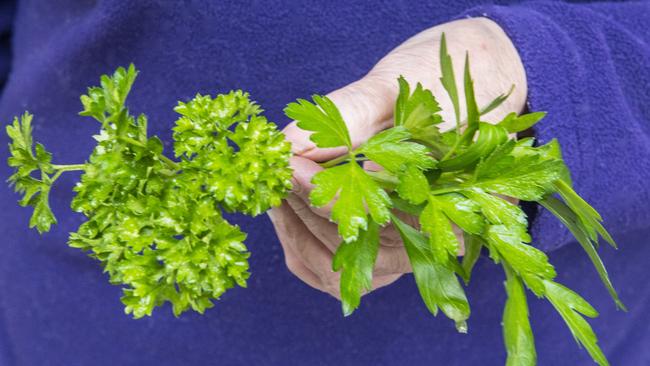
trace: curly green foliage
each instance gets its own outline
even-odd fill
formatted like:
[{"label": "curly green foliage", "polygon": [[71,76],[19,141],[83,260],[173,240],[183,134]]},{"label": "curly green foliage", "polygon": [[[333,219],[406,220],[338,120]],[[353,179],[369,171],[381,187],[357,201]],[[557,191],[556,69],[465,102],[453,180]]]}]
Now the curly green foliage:
[{"label": "curly green foliage", "polygon": [[[508,353],[507,365],[535,365],[536,354],[524,288],[548,300],[558,311],[577,340],[601,366],[609,364],[598,345],[595,334],[583,316],[594,317],[598,313],[576,293],[555,282],[556,272],[545,253],[531,245],[527,219],[520,207],[509,202],[506,197],[538,202],[548,208],[570,229],[587,253],[618,307],[624,308],[596,251],[599,235],[615,247],[614,241],[603,227],[599,214],[571,188],[569,171],[562,158],[557,140],[535,148],[532,139],[518,139],[512,134],[530,127],[546,115],[538,112],[522,115],[510,114],[497,124],[482,121],[481,116],[494,109],[508,97],[513,88],[480,109],[476,102],[468,57],[465,61],[463,82],[467,120],[461,123],[459,116],[460,103],[450,57],[447,53],[443,35],[440,53],[441,81],[453,104],[456,127],[449,131],[440,131],[440,108],[432,93],[418,84],[413,90],[402,76],[398,79],[399,91],[394,113],[394,126],[376,135],[357,148],[351,147],[348,129],[335,105],[327,97],[313,96],[314,103],[301,99],[287,107],[286,114],[298,122],[298,126],[312,133],[312,141],[320,148],[340,147],[347,150],[346,154],[322,165],[325,169],[316,174],[312,181],[311,204],[318,207],[332,204],[331,220],[337,223],[342,241],[334,258],[333,269],[341,272],[341,295],[344,314],[349,315],[359,306],[361,294],[370,289],[379,243],[377,227],[391,222],[400,234],[412,266],[415,280],[424,303],[434,316],[440,308],[453,321],[459,331],[466,333],[470,307],[459,277],[467,282],[482,247],[486,248],[495,262],[503,265],[507,275],[506,288],[508,299],[504,313],[504,339]],[[410,226],[391,213],[391,209],[419,217],[419,228]],[[458,260],[459,243],[454,227],[462,231],[468,255],[462,260]],[[379,172],[362,170],[360,163],[369,160],[385,169]]]},{"label": "curly green foliage", "polygon": [[[182,158],[180,165],[185,172],[193,172],[194,178],[207,187],[208,191],[216,197],[228,211],[245,213],[254,216],[280,204],[290,187],[291,171],[287,169],[290,152],[290,145],[278,131],[276,126],[260,115],[261,111],[258,105],[251,103],[247,94],[240,91],[236,91],[226,95],[220,95],[213,99],[208,96],[199,96],[187,103],[181,103],[174,109],[182,116],[176,123],[174,130],[174,148],[176,156]],[[232,130],[228,129],[233,125],[237,126]]]},{"label": "curly green foliage", "polygon": [[[40,233],[48,231],[52,224],[56,224],[56,220],[49,206],[49,194],[53,181],[50,175],[54,170],[51,163],[52,155],[38,142],[34,149],[32,137],[32,123],[33,116],[26,111],[19,119],[15,117],[12,125],[6,126],[6,131],[11,140],[9,147],[11,155],[8,161],[9,166],[14,167],[15,171],[8,180],[10,184],[14,186],[15,191],[24,195],[18,203],[22,206],[34,206],[34,211],[29,223],[31,228],[36,227]],[[31,176],[34,171],[40,172],[39,177]]]},{"label": "curly green foliage", "polygon": [[[95,137],[97,144],[85,165],[51,165],[51,157],[39,143],[32,153],[31,115],[25,114],[20,123],[17,119],[7,130],[12,139],[10,165],[17,169],[11,180],[18,191],[27,194],[21,203],[35,205],[32,223],[43,233],[55,220],[46,202],[51,183],[65,170],[83,170],[72,204],[73,209],[84,214],[89,219],[70,235],[69,245],[86,251],[100,261],[112,284],[123,286],[125,311],[137,318],[151,314],[155,307],[169,301],[176,316],[190,308],[201,313],[226,291],[236,285],[244,287],[249,276],[248,252],[244,242],[246,234],[223,218],[222,209],[255,216],[278,204],[291,187],[289,165],[290,147],[276,127],[260,115],[261,109],[242,91],[234,91],[214,98],[198,95],[191,101],[177,105],[176,110],[181,116],[174,127],[175,152],[180,161],[173,161],[163,155],[163,145],[157,137],[147,136],[147,119],[145,115],[132,116],[124,104],[137,73],[132,64],[128,69],[120,68],[111,76],[101,76],[101,87],[92,87],[81,98],[84,110],[79,114],[92,117],[101,123],[101,130]],[[31,173],[40,169],[42,179],[32,178]]]}]

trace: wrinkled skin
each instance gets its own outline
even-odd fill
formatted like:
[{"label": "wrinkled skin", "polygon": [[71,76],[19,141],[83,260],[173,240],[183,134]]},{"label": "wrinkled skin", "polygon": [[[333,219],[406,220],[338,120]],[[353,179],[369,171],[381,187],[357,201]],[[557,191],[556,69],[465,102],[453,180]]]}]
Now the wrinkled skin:
[{"label": "wrinkled skin", "polygon": [[[497,24],[485,18],[459,20],[430,28],[409,39],[380,60],[365,77],[327,95],[336,103],[346,123],[356,147],[378,132],[391,126],[394,103],[398,93],[397,77],[402,74],[412,86],[419,82],[432,91],[443,109],[442,115],[445,122],[440,126],[444,131],[454,126],[453,107],[440,82],[439,60],[438,56],[441,33],[445,31],[449,53],[452,57],[461,106],[463,112],[462,73],[466,50],[471,56],[471,68],[479,107],[484,106],[497,96],[505,92],[514,84],[516,88],[506,102],[481,119],[491,122],[500,121],[509,111],[522,112],[525,106],[527,89],[524,69],[517,52],[509,38]],[[322,169],[317,163],[340,156],[344,151],[339,148],[319,149],[309,139],[309,132],[303,131],[293,122],[284,129],[285,136],[292,143],[293,191],[280,207],[272,209],[269,213],[283,248],[288,269],[308,285],[340,298],[339,289],[340,274],[332,271],[332,258],[341,241],[335,223],[329,222],[330,206],[319,208],[310,207],[308,195],[313,186],[310,182],[313,175]],[[390,225],[381,230],[381,242],[373,279],[373,289],[388,285],[412,270],[398,234]],[[365,164],[365,169],[377,169],[376,164]],[[404,217],[414,226],[417,220],[411,217]],[[462,245],[462,234],[456,232]],[[464,252],[461,244],[460,256]]]}]

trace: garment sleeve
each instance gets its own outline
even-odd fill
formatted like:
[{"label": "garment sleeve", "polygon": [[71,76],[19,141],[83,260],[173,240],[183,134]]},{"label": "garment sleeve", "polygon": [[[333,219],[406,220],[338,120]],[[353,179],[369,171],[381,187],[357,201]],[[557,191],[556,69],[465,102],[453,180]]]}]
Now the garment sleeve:
[{"label": "garment sleeve", "polygon": [[[518,51],[525,67],[528,86],[528,108],[532,111],[548,111],[547,117],[536,126],[534,132],[540,145],[556,137],[560,142],[566,162],[572,172],[575,189],[602,214],[606,226],[614,236],[627,232],[650,229],[650,25],[650,2],[594,3],[531,2],[510,6],[480,6],[465,12],[464,17],[487,17],[498,23],[510,37]],[[547,211],[536,206],[531,227],[534,244],[546,251],[553,250],[574,241],[570,233]]]}]

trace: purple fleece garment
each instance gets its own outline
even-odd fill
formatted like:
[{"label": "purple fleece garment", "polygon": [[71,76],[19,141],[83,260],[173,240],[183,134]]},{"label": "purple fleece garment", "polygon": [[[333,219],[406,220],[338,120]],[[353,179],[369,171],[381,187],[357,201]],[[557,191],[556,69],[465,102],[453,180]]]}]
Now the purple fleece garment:
[{"label": "purple fleece garment", "polygon": [[[78,98],[88,85],[96,85],[98,76],[133,61],[141,71],[128,103],[133,112],[148,114],[152,133],[160,135],[169,150],[176,101],[189,99],[197,92],[213,94],[239,88],[249,91],[275,122],[287,124],[281,108],[296,98],[331,91],[362,77],[380,58],[410,36],[433,25],[464,16],[488,16],[502,25],[521,54],[528,76],[530,109],[550,112],[536,130],[541,143],[558,136],[578,189],[602,214],[622,248],[617,252],[603,245],[602,256],[629,312],[616,311],[586,256],[558,223],[540,210],[533,223],[534,243],[547,250],[558,271],[558,281],[576,289],[602,313],[591,323],[613,365],[650,365],[649,290],[647,268],[650,257],[649,155],[650,111],[650,3],[579,3],[541,2],[496,6],[487,1],[335,1],[267,2],[34,0],[19,2],[13,21],[11,70],[0,101],[0,119],[6,123],[26,109],[35,114],[35,136],[53,152],[57,162],[79,162],[89,155],[98,124],[76,115],[80,108]],[[267,217],[252,218],[232,217],[249,235],[247,242],[252,252],[250,288],[230,290],[205,316],[189,313],[174,319],[168,306],[156,310],[153,317],[135,321],[123,315],[119,287],[109,285],[97,262],[65,244],[68,232],[75,230],[83,218],[69,209],[75,174],[64,176],[52,193],[51,203],[60,223],[44,236],[26,228],[31,210],[17,207],[17,196],[2,183],[0,192],[0,365],[503,365],[505,358],[500,326],[504,297],[502,270],[485,258],[479,261],[472,284],[467,289],[472,308],[468,335],[459,334],[444,316],[433,318],[422,304],[411,274],[363,298],[361,308],[351,317],[343,318],[338,301],[310,288],[286,271],[281,249]],[[529,295],[531,318],[541,365],[590,365],[589,355],[578,347],[552,306]],[[11,7],[1,8],[0,34],[11,21]],[[0,35],[0,73],[8,62],[7,50]],[[0,179],[5,180],[12,173],[4,163],[0,165]],[[0,161],[6,161],[8,150],[1,148]],[[0,146],[9,142],[2,133]]]}]

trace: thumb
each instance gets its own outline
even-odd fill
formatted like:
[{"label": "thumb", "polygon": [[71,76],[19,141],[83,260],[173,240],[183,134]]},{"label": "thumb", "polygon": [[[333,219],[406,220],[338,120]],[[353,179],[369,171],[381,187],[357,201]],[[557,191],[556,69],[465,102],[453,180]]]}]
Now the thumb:
[{"label": "thumb", "polygon": [[[393,104],[398,92],[397,84],[369,74],[361,79],[327,95],[337,106],[349,130],[353,146],[358,146],[380,131],[387,128],[392,124]],[[309,138],[311,132],[300,129],[295,121],[286,126],[283,131],[287,138],[292,144],[292,153],[314,161],[325,161],[330,160],[345,153],[345,148],[341,147],[333,148],[318,148]]]}]

